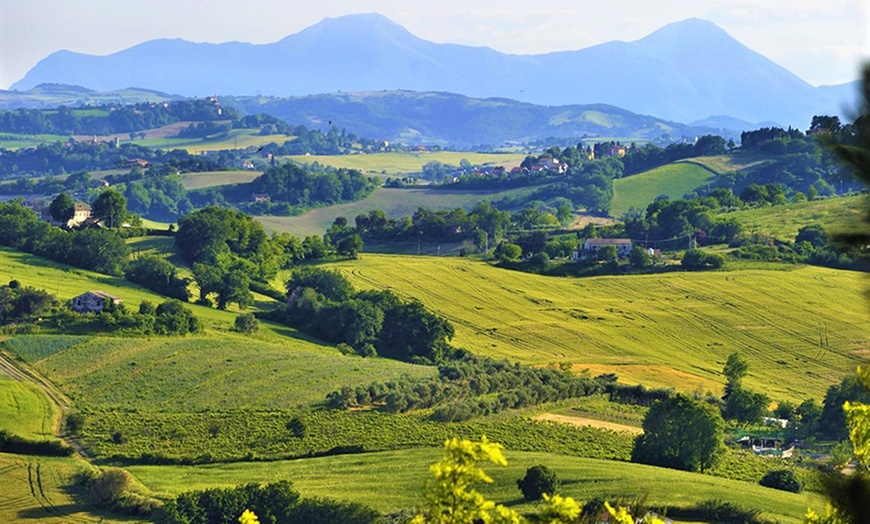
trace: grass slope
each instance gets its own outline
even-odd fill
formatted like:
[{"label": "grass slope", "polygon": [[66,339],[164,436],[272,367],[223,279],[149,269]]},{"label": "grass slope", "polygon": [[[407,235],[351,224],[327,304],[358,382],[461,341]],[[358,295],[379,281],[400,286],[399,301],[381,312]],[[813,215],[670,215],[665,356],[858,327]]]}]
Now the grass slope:
[{"label": "grass slope", "polygon": [[680,198],[686,193],[702,185],[709,183],[719,174],[704,163],[694,160],[685,160],[663,166],[635,175],[614,180],[614,197],[612,202],[610,214],[617,217],[624,215],[631,208],[643,210],[660,195],[666,195],[673,199]]},{"label": "grass slope", "polygon": [[[826,388],[870,359],[863,301],[864,275],[816,267],[795,267],[790,270],[750,270],[585,278],[579,279],[546,277],[498,269],[482,263],[459,258],[396,256],[365,254],[360,260],[330,264],[347,275],[358,288],[390,288],[405,297],[415,297],[456,325],[455,344],[478,353],[537,365],[566,361],[595,373],[616,372],[623,380],[651,385],[719,391],[724,381],[721,371],[728,354],[737,351],[751,364],[747,385],[779,399],[800,400],[809,396],[822,399]],[[818,343],[820,329],[828,332],[829,347],[821,349]]]},{"label": "grass slope", "polygon": [[0,374],[0,430],[6,430],[26,438],[36,440],[43,440],[53,438],[52,427],[59,413],[47,396],[37,386],[27,383],[17,382],[7,378],[6,375]]},{"label": "grass slope", "polygon": [[387,359],[343,356],[335,349],[300,340],[289,339],[282,343],[260,341],[231,333],[216,335],[179,338],[167,337],[134,338],[102,337],[57,337],[46,335],[20,335],[6,342],[6,347],[55,383],[79,405],[93,409],[110,410],[134,409],[182,412],[208,410],[283,409],[323,402],[326,394],[343,386],[367,385],[376,380],[390,380],[402,375],[427,376],[437,373],[435,368],[407,364]]},{"label": "grass slope", "polygon": [[793,241],[800,228],[812,224],[822,224],[830,234],[843,233],[853,233],[864,231],[864,220],[867,210],[867,198],[865,194],[845,197],[825,199],[784,205],[743,210],[724,215],[737,219],[747,231],[752,233],[763,232],[781,240]]},{"label": "grass slope", "polygon": [[[755,484],[636,464],[564,456],[547,453],[507,451],[508,467],[483,466],[495,481],[480,490],[488,497],[522,511],[534,511],[540,506],[524,502],[515,481],[522,477],[529,466],[542,463],[553,469],[561,483],[559,493],[583,501],[599,496],[622,496],[628,498],[648,494],[650,503],[686,507],[705,500],[717,499],[763,510],[765,516],[785,522],[801,522],[808,506],[820,509],[823,504],[820,496],[813,494],[793,494],[761,487]],[[139,480],[154,490],[165,495],[173,495],[183,491],[235,485],[250,482],[264,482],[290,479],[304,497],[321,496],[361,502],[385,513],[421,504],[424,483],[430,476],[428,465],[440,459],[440,450],[432,448],[406,450],[277,462],[211,465],[189,467],[133,466],[128,469]]]},{"label": "grass slope", "polygon": [[5,523],[37,521],[48,524],[135,522],[141,519],[123,519],[86,508],[70,490],[75,475],[82,465],[80,461],[70,458],[37,457],[0,453],[0,521]]}]

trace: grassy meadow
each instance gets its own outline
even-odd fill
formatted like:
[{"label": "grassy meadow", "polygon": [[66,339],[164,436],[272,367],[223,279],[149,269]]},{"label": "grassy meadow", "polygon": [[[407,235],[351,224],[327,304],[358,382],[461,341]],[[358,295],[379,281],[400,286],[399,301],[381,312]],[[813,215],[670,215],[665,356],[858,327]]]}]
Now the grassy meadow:
[{"label": "grassy meadow", "polygon": [[868,210],[866,194],[841,197],[736,211],[725,215],[737,219],[743,226],[746,231],[753,233],[766,233],[780,240],[793,241],[800,228],[812,224],[822,225],[829,234],[857,233],[865,230],[864,219]]},{"label": "grassy meadow", "polygon": [[[810,396],[820,400],[827,388],[870,359],[864,302],[864,274],[809,266],[794,266],[776,270],[762,269],[692,273],[682,272],[631,276],[593,277],[580,279],[547,277],[499,269],[480,262],[453,257],[417,257],[364,254],[359,261],[342,262],[329,265],[347,275],[358,288],[389,288],[406,298],[416,297],[428,307],[450,320],[456,328],[454,344],[481,354],[536,365],[568,361],[576,371],[588,369],[594,374],[614,371],[623,381],[721,393],[724,380],[721,371],[728,354],[736,351],[751,364],[746,383],[778,400],[798,401]],[[821,332],[827,333],[828,345],[820,348],[818,340]]]},{"label": "grassy meadow", "polygon": [[334,348],[288,337],[283,342],[266,342],[231,333],[217,335],[133,338],[111,337],[79,337],[40,335],[19,335],[5,342],[6,348],[54,382],[80,407],[103,410],[139,410],[185,412],[206,410],[289,409],[323,402],[327,394],[344,385],[367,385],[376,380],[389,380],[404,375],[421,377],[435,375],[436,368],[409,364],[387,359],[344,356]]},{"label": "grassy meadow", "polygon": [[[529,503],[523,500],[515,482],[534,464],[543,464],[553,469],[561,483],[559,493],[583,501],[599,496],[634,498],[646,494],[650,504],[677,507],[687,507],[706,500],[716,499],[762,510],[764,516],[784,522],[801,523],[808,507],[822,509],[822,497],[812,493],[794,494],[761,487],[756,484],[636,464],[564,456],[548,453],[515,451],[507,449],[508,466],[483,465],[495,482],[480,489],[486,496],[523,512],[536,511],[541,503]],[[235,485],[255,481],[265,482],[290,479],[304,497],[320,496],[337,498],[363,503],[385,513],[421,504],[424,483],[430,476],[427,466],[440,458],[439,448],[422,448],[356,455],[349,455],[280,462],[192,466],[133,466],[128,470],[140,481],[160,494],[175,494],[186,490]]]},{"label": "grassy meadow", "polygon": [[676,162],[634,175],[614,180],[614,196],[611,207],[610,214],[616,217],[622,216],[632,208],[643,210],[660,195],[666,195],[672,199],[680,198],[686,193],[713,181],[718,173],[706,164],[693,159]]},{"label": "grassy meadow", "polygon": [[36,386],[30,383],[18,382],[7,378],[6,375],[0,374],[0,430],[6,430],[28,439],[39,440],[49,439],[53,437],[52,428],[57,424],[60,413],[45,393]]}]

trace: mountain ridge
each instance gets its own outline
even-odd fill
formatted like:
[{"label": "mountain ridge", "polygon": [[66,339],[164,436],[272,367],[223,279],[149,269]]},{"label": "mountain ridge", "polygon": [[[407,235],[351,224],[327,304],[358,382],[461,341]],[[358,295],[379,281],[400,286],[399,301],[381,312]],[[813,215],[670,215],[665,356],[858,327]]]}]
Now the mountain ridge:
[{"label": "mountain ridge", "polygon": [[64,50],[50,54],[13,85],[13,89],[26,89],[45,82],[73,84],[104,91],[139,85],[159,91],[202,97],[209,94],[294,96],[345,91],[410,90],[459,93],[474,98],[503,97],[540,105],[607,104],[677,122],[692,122],[719,114],[748,122],[772,121],[785,125],[804,125],[816,114],[840,114],[849,87],[816,88],[731,37],[725,30],[706,20],[690,19],[669,24],[638,40],[607,42],[580,50],[531,55],[505,54],[491,48],[425,41],[382,15],[372,13],[329,18],[268,45],[239,42],[194,43],[181,39],[155,39],[106,56],[92,56]]}]

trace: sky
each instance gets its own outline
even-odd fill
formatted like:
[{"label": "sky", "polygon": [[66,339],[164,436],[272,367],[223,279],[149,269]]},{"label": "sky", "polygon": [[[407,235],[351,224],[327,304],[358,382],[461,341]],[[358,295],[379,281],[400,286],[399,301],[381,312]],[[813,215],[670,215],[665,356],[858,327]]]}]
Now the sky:
[{"label": "sky", "polygon": [[505,53],[532,54],[579,49],[614,40],[635,41],[667,24],[690,18],[702,18],[716,23],[736,39],[814,85],[831,85],[856,80],[859,62],[870,59],[870,0],[624,0],[617,2],[578,0],[187,0],[0,0],[0,88],[6,89],[43,58],[60,49],[99,55],[110,54],[154,38],[182,38],[189,41],[214,43],[234,41],[268,44],[300,31],[326,18],[356,13],[378,12],[421,38],[435,42],[489,47]]}]

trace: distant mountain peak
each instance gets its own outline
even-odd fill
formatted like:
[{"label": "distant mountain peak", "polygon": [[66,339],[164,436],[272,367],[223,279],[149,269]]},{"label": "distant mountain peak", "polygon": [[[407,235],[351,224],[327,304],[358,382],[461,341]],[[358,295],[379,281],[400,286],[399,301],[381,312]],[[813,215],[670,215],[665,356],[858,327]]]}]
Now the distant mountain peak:
[{"label": "distant mountain peak", "polygon": [[704,19],[696,18],[691,18],[673,23],[664,26],[643,38],[638,42],[653,42],[659,40],[665,40],[676,39],[688,41],[708,41],[712,38],[724,38],[734,40],[726,31],[713,22]]},{"label": "distant mountain peak", "polygon": [[385,16],[378,13],[359,13],[333,17],[327,17],[316,24],[305,29],[296,34],[286,37],[282,41],[288,41],[296,37],[320,37],[326,34],[334,35],[343,38],[352,38],[374,34],[406,38],[417,38],[406,29]]}]

